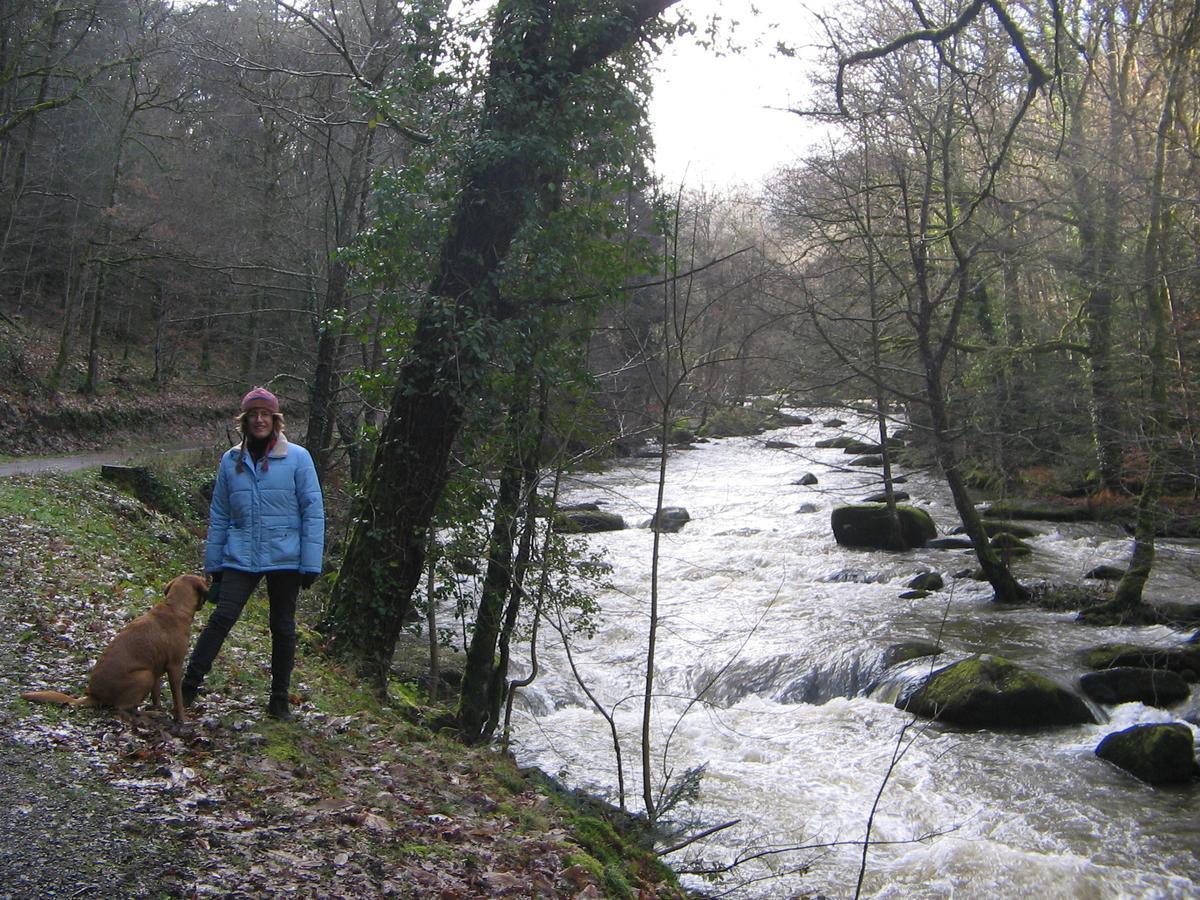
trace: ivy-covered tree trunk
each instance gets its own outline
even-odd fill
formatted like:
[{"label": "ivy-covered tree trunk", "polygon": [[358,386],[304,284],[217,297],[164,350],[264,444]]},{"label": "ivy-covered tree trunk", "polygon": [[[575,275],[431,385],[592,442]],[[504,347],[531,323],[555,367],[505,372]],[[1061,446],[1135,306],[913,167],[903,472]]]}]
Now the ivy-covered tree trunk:
[{"label": "ivy-covered tree trunk", "polygon": [[503,302],[496,280],[515,236],[532,212],[539,188],[559,167],[555,155],[564,137],[557,112],[564,93],[583,74],[632,42],[647,24],[676,0],[623,0],[580,22],[575,7],[542,0],[503,0],[493,12],[492,45],[483,112],[427,304],[417,324],[415,340],[400,377],[365,488],[342,568],[323,621],[334,654],[350,662],[382,692],[398,632],[412,611],[412,595],[421,574],[426,533],[445,481],[450,450],[462,425],[464,405],[482,383],[501,322],[517,317],[521,311]]}]

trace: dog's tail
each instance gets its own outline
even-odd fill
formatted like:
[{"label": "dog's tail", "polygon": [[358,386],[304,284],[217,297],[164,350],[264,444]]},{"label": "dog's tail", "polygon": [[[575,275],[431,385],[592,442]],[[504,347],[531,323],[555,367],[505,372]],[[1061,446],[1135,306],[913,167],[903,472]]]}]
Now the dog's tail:
[{"label": "dog's tail", "polygon": [[60,705],[83,706],[95,706],[94,700],[88,695],[77,698],[58,691],[47,690],[45,691],[37,691],[25,692],[21,694],[22,698],[33,702]]}]

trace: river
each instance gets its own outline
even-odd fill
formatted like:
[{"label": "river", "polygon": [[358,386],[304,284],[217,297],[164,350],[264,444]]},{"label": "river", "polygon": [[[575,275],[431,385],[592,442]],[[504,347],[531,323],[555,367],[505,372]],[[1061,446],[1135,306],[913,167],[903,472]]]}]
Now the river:
[{"label": "river", "polygon": [[[959,575],[975,566],[967,552],[918,550],[900,555],[842,549],[833,542],[829,522],[832,507],[878,490],[878,471],[850,468],[841,449],[815,449],[815,441],[838,433],[816,424],[782,429],[759,437],[718,440],[670,455],[665,504],[685,507],[693,518],[679,533],[662,535],[659,593],[661,619],[652,735],[656,771],[706,766],[696,811],[705,824],[739,823],[668,858],[679,869],[698,856],[717,863],[760,853],[718,885],[686,878],[692,888],[739,897],[853,896],[862,855],[861,843],[873,802],[887,776],[874,818],[862,896],[886,898],[999,897],[1083,898],[1200,896],[1200,786],[1152,789],[1094,757],[1094,747],[1108,733],[1142,722],[1200,720],[1199,693],[1170,711],[1129,704],[1103,709],[1104,724],[1026,732],[962,732],[914,721],[892,705],[896,682],[878,683],[886,648],[912,639],[942,644],[939,666],[980,651],[1003,655],[1068,684],[1079,676],[1078,650],[1110,640],[1169,645],[1183,636],[1166,628],[1084,627],[1069,614],[993,607],[987,586]],[[574,660],[590,688],[615,715],[622,741],[628,804],[640,809],[639,741],[653,533],[645,526],[655,503],[658,462],[638,459],[569,483],[563,502],[598,501],[636,527],[582,538],[613,565],[609,586],[598,595],[604,613],[593,639],[573,639]],[[521,763],[536,765],[567,783],[615,799],[617,776],[608,727],[571,676],[560,640],[545,628],[539,646],[542,673],[517,702],[514,749]],[[1048,577],[1076,582],[1097,563],[1124,563],[1129,539],[1115,526],[1041,524],[1032,557],[1015,568],[1021,578]],[[1196,600],[1200,595],[1200,544],[1163,542],[1148,599]],[[909,473],[906,489],[945,532],[958,523],[944,486],[929,474]],[[923,599],[899,599],[909,579],[926,570],[944,573],[947,587]],[[858,420],[847,429],[869,440],[868,423]],[[819,479],[812,488],[793,484],[808,471]],[[928,660],[909,666],[910,678],[930,669]],[[797,447],[770,449],[766,440],[794,443]],[[810,412],[818,423],[835,412]]]}]

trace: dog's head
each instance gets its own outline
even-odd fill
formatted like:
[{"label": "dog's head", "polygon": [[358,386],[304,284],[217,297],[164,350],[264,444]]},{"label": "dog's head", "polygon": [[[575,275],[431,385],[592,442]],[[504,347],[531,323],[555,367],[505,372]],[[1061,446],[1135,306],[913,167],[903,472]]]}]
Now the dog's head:
[{"label": "dog's head", "polygon": [[175,577],[166,585],[165,593],[169,601],[180,600],[186,598],[191,599],[193,613],[198,610],[208,598],[208,585],[204,578],[190,574]]}]

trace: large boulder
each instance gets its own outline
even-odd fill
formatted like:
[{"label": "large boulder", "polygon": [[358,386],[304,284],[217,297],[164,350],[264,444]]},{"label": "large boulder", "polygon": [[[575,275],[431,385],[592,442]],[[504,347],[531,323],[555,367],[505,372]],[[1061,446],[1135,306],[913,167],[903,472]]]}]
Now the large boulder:
[{"label": "large boulder", "polygon": [[1139,702],[1148,706],[1165,707],[1178,703],[1189,696],[1190,689],[1186,681],[1177,673],[1138,667],[1118,667],[1081,675],[1080,686],[1084,694],[1097,703],[1112,705],[1129,702]]},{"label": "large boulder", "polygon": [[918,715],[961,727],[982,728],[1010,728],[1096,723],[1093,714],[1082,698],[1046,677],[1025,669],[1002,657],[981,654],[938,670],[923,680],[917,688],[897,700],[895,706]]},{"label": "large boulder", "polygon": [[652,529],[661,533],[678,533],[690,519],[690,515],[686,509],[681,507],[664,507],[651,518],[648,524]]},{"label": "large boulder", "polygon": [[572,534],[587,533],[593,533],[622,530],[627,526],[623,518],[618,514],[597,510],[574,510],[572,511],[560,511],[553,517],[553,527],[556,532]]},{"label": "large boulder", "polygon": [[1185,783],[1196,777],[1198,769],[1195,756],[1195,744],[1191,729],[1186,725],[1179,723],[1138,725],[1106,736],[1096,748],[1095,754],[1150,784]]},{"label": "large boulder", "polygon": [[887,506],[882,504],[856,504],[837,507],[832,511],[831,524],[836,542],[842,546],[864,549],[904,550],[922,546],[936,535],[936,527],[927,511],[904,505],[895,507],[900,523],[902,546],[897,546],[891,536],[891,525]]},{"label": "large boulder", "polygon": [[1189,643],[1165,648],[1113,643],[1098,645],[1082,652],[1082,662],[1089,669],[1100,670],[1124,667],[1145,668],[1176,673],[1189,682],[1200,681],[1200,645]]}]

